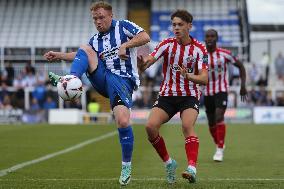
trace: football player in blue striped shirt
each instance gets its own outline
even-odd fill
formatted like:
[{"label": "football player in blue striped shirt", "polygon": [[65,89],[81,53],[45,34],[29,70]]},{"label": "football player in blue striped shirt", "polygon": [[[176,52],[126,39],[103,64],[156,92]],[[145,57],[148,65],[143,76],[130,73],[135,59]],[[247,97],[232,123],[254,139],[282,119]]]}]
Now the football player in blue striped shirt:
[{"label": "football player in blue striped shirt", "polygon": [[[91,12],[94,23],[98,31],[90,40],[89,44],[80,46],[77,52],[66,53],[50,51],[44,55],[46,59],[50,61],[57,60],[65,60],[73,61],[71,67],[70,74],[74,75],[80,78],[85,73],[86,73],[93,87],[102,95],[110,99],[110,102],[118,129],[120,142],[122,149],[122,167],[121,174],[119,181],[121,185],[127,185],[131,178],[131,162],[134,139],[131,125],[130,124],[130,109],[132,106],[132,93],[140,84],[137,66],[137,52],[135,47],[141,46],[150,41],[149,35],[140,27],[134,23],[127,20],[123,20],[117,21],[113,19],[112,6],[103,1],[92,4],[91,8]],[[53,85],[56,86],[60,76],[50,72],[49,77]]]}]

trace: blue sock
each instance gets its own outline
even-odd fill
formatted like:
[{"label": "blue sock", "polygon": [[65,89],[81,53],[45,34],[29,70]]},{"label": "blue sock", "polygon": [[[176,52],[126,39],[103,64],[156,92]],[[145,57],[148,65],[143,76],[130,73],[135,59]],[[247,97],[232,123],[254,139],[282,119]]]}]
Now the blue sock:
[{"label": "blue sock", "polygon": [[81,77],[87,70],[89,65],[88,58],[88,57],[85,51],[81,49],[80,48],[77,52],[77,53],[72,63],[70,71],[70,74],[73,75],[77,76],[78,78],[82,78]]},{"label": "blue sock", "polygon": [[129,126],[125,128],[118,128],[119,136],[122,149],[122,161],[125,162],[131,162],[132,155],[133,149],[134,138],[132,128],[133,127]]}]

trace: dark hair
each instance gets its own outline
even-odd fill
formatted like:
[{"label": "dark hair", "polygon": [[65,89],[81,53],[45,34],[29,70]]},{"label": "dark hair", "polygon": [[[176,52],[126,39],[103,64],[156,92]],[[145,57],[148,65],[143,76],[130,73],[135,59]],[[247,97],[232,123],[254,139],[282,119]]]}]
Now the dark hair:
[{"label": "dark hair", "polygon": [[98,1],[100,2],[96,2],[92,3],[91,7],[90,8],[91,11],[94,11],[100,8],[102,8],[109,11],[112,11],[112,6],[108,3],[104,1]]},{"label": "dark hair", "polygon": [[172,21],[174,17],[177,17],[188,23],[192,23],[193,19],[193,17],[187,10],[183,10],[179,9],[178,10],[173,13],[172,12],[171,19]]},{"label": "dark hair", "polygon": [[210,29],[209,29],[205,32],[208,33],[206,32],[211,32],[211,31],[215,33],[218,40],[218,34],[217,30],[216,30],[212,28]]}]

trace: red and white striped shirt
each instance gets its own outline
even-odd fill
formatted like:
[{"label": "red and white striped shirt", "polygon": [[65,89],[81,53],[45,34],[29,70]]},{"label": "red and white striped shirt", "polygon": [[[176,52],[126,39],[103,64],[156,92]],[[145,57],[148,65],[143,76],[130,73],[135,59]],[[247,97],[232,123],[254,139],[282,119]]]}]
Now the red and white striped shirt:
[{"label": "red and white striped shirt", "polygon": [[205,46],[195,39],[191,37],[192,41],[189,45],[181,45],[178,43],[176,38],[169,38],[162,41],[155,49],[150,55],[157,59],[163,57],[163,66],[162,70],[163,74],[163,80],[161,84],[160,89],[159,96],[193,96],[199,99],[201,94],[199,87],[199,85],[194,83],[183,77],[180,73],[178,65],[182,68],[182,65],[188,69],[188,73],[193,73],[197,76],[199,70],[203,69],[208,70],[207,59],[207,52]]},{"label": "red and white striped shirt", "polygon": [[209,81],[205,89],[205,96],[212,96],[220,92],[227,92],[228,88],[228,80],[227,65],[228,63],[232,63],[232,64],[236,63],[237,59],[236,57],[232,55],[231,51],[225,49],[219,48],[215,48],[217,49],[213,52],[208,53],[208,63],[209,69],[208,73]]}]

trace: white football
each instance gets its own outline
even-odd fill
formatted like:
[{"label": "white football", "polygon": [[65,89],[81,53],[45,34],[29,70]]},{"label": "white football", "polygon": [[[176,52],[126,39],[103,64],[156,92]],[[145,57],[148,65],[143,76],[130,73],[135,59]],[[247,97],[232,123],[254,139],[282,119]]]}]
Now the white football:
[{"label": "white football", "polygon": [[78,98],[82,95],[82,91],[83,89],[81,80],[77,77],[73,75],[68,75],[61,77],[61,78],[58,83],[57,86],[59,96],[64,100],[68,101],[69,100],[73,100]]}]

